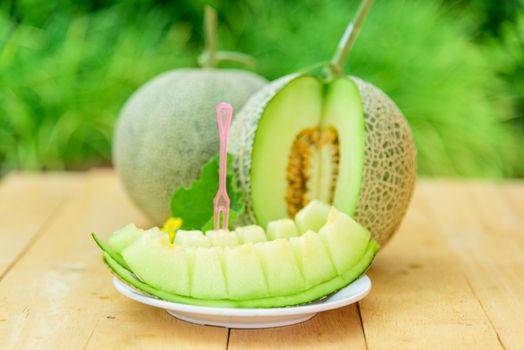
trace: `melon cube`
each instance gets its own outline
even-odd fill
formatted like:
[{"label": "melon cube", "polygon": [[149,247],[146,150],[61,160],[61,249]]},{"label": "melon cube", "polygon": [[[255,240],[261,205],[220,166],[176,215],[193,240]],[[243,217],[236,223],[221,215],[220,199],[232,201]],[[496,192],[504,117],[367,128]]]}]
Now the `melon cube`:
[{"label": "melon cube", "polygon": [[184,249],[178,246],[171,244],[167,235],[156,235],[148,234],[143,236],[123,251],[122,255],[134,274],[146,283],[152,286],[165,291],[177,294],[189,296],[190,290],[189,282],[188,263]]},{"label": "melon cube", "polygon": [[268,240],[274,240],[284,238],[288,238],[298,236],[298,232],[294,221],[290,219],[286,218],[287,219],[282,219],[269,222],[267,226],[267,236]]},{"label": "melon cube", "polygon": [[370,238],[370,232],[347,215],[337,210],[333,207],[330,211],[327,218],[327,223],[321,229],[318,234],[322,240],[331,257],[339,275],[348,270],[356,263],[365,252],[368,243]]},{"label": "melon cube", "polygon": [[318,232],[323,225],[327,222],[327,217],[330,210],[330,206],[324,203],[317,200],[312,200],[303,208],[296,214],[295,218],[295,222],[297,226],[300,233],[302,234],[310,230]]},{"label": "melon cube", "polygon": [[236,232],[231,232],[223,230],[219,230],[215,231],[211,230],[206,232],[206,236],[210,241],[213,246],[222,246],[220,247],[229,246],[235,246],[239,244],[239,241]]},{"label": "melon cube", "polygon": [[310,230],[300,237],[291,238],[290,242],[292,246],[306,283],[306,288],[310,288],[335,277],[337,274],[329,255],[323,243],[318,234]]},{"label": "melon cube", "polygon": [[255,247],[260,258],[265,273],[269,291],[271,296],[278,296],[295,294],[305,289],[305,284],[299,267],[289,240],[282,239],[255,244]]},{"label": "melon cube", "polygon": [[249,299],[268,297],[269,295],[265,280],[265,277],[254,247],[250,242],[236,247],[224,247],[224,271],[226,278],[229,298],[234,300]]},{"label": "melon cube", "polygon": [[130,245],[133,243],[143,234],[144,230],[137,228],[134,224],[130,224],[112,233],[108,238],[108,242],[111,248],[116,252],[120,253]]},{"label": "melon cube", "polygon": [[211,247],[211,243],[209,239],[200,231],[195,230],[189,231],[181,230],[177,230],[174,242],[177,245],[184,247]]},{"label": "melon cube", "polygon": [[237,227],[235,231],[241,243],[252,243],[263,242],[267,240],[266,235],[262,227],[255,225],[249,225],[247,226]]},{"label": "melon cube", "polygon": [[191,296],[203,299],[224,299],[228,297],[226,283],[222,266],[222,249],[215,247],[213,248],[186,248],[194,251],[194,255],[190,274],[192,282],[191,285]]}]

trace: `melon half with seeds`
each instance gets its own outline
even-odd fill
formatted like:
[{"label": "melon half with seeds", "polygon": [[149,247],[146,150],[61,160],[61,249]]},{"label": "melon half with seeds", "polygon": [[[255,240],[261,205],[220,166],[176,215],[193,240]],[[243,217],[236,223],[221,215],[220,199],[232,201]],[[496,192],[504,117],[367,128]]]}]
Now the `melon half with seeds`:
[{"label": "melon half with seeds", "polygon": [[343,63],[371,1],[364,1],[353,25],[349,26],[331,63],[322,71],[288,75],[273,82],[251,97],[237,116],[232,126],[229,148],[235,158],[235,168],[240,186],[245,193],[247,212],[246,222],[256,222],[264,227],[271,220],[287,216],[293,218],[300,209],[314,199],[328,203],[354,218],[371,231],[380,244],[386,243],[399,225],[408,205],[414,188],[416,171],[415,148],[408,124],[399,109],[389,97],[376,87],[358,78],[345,75],[342,69]]}]

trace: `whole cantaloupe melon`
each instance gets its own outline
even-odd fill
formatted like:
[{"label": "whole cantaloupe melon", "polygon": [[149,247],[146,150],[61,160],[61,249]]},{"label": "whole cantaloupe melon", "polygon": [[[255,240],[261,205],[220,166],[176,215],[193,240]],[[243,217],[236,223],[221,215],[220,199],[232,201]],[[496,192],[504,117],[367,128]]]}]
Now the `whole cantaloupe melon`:
[{"label": "whole cantaloupe melon", "polygon": [[239,109],[251,95],[265,85],[266,81],[256,74],[241,70],[225,69],[179,69],[164,73],[148,82],[131,96],[123,108],[116,126],[113,144],[113,157],[114,165],[128,193],[135,203],[155,224],[159,224],[170,216],[169,202],[171,196],[176,188],[189,185],[198,175],[203,164],[218,152],[218,135],[215,116],[215,104],[224,101],[231,103],[235,109]]}]

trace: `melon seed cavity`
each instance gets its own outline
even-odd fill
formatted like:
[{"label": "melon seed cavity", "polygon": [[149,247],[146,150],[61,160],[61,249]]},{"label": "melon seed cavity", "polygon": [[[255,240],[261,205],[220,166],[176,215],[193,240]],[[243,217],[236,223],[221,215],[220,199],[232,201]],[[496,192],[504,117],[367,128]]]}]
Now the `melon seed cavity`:
[{"label": "melon seed cavity", "polygon": [[304,129],[296,136],[292,146],[287,168],[287,184],[286,199],[288,215],[293,218],[298,211],[313,199],[317,199],[326,203],[332,203],[335,191],[339,165],[339,141],[337,132],[335,128],[330,126],[321,128],[320,127]]}]

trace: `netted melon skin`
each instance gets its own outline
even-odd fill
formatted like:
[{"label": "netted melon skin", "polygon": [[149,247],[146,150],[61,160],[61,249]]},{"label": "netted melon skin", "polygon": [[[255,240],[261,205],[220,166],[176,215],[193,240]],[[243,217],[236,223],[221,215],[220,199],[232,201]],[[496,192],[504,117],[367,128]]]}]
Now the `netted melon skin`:
[{"label": "netted melon skin", "polygon": [[236,110],[240,109],[250,96],[267,84],[266,80],[256,74],[240,70],[210,69],[178,69],[161,74],[144,85],[129,98],[122,110],[115,129],[113,145],[113,162],[127,192],[136,205],[148,216],[152,224],[161,225],[170,215],[170,199],[175,189],[181,186],[188,186],[198,176],[203,164],[218,152],[218,134],[215,115],[215,104],[225,101],[231,103]]},{"label": "netted melon skin", "polygon": [[[377,88],[356,77],[351,77],[358,87],[362,100],[365,119],[366,141],[364,167],[360,196],[355,215],[356,220],[371,231],[374,239],[382,246],[388,241],[398,228],[407,209],[414,189],[416,174],[416,152],[409,126],[399,109],[390,98]],[[266,105],[282,88],[293,80],[301,76],[300,74],[292,74],[276,80],[251,97],[237,116],[232,128],[232,136],[229,143],[229,150],[235,157],[235,168],[240,187],[245,193],[246,213],[238,222],[245,224],[257,221],[252,210],[250,178],[252,150],[257,128]]]},{"label": "netted melon skin", "polygon": [[359,202],[355,214],[355,219],[372,232],[374,238],[382,246],[388,241],[398,228],[407,209],[414,189],[416,177],[416,151],[411,132],[406,120],[394,102],[378,88],[356,77],[351,77],[358,87],[361,95],[365,117],[366,142],[364,166],[364,171]]}]

